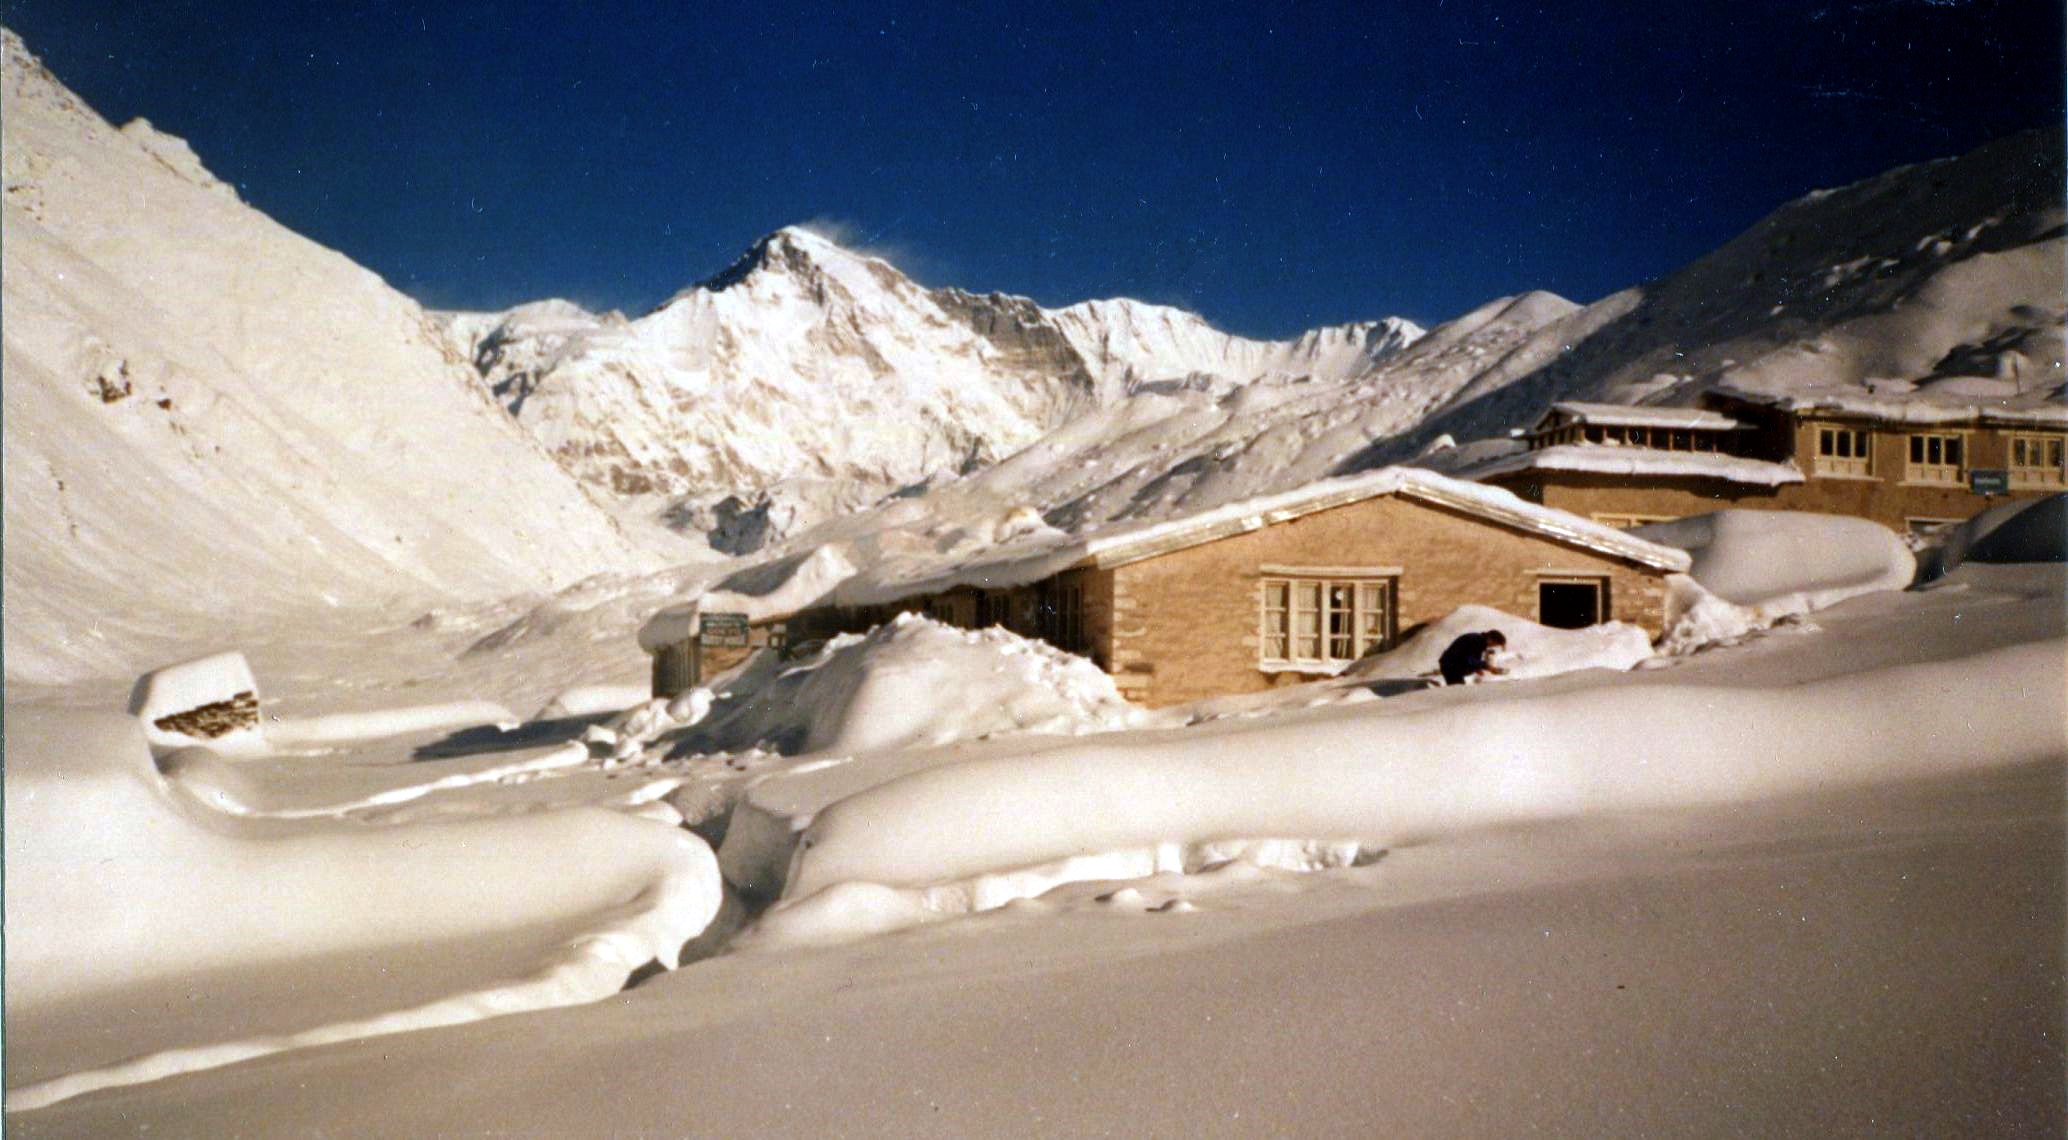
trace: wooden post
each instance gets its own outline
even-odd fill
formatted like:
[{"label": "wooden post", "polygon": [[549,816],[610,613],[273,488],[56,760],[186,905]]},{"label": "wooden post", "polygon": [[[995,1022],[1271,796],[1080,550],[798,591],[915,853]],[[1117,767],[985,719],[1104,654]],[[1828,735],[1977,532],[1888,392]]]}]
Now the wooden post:
[{"label": "wooden post", "polygon": [[667,646],[653,654],[652,695],[658,698],[671,698],[696,685],[696,656],[689,641],[682,641]]}]

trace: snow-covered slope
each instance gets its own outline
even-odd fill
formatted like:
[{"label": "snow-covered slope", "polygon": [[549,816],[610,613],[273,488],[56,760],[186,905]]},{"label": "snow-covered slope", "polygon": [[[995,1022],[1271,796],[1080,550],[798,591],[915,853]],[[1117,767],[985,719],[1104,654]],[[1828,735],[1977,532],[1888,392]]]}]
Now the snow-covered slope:
[{"label": "snow-covered slope", "polygon": [[836,484],[851,498],[992,464],[1063,424],[1151,385],[1220,390],[1268,375],[1354,378],[1414,341],[1421,329],[1396,318],[1317,330],[1287,342],[1254,341],[1219,332],[1193,313],[1127,300],[1098,301],[1047,311],[1026,298],[921,287],[882,259],[851,251],[809,230],[792,227],[764,238],[731,267],[636,320],[589,314],[564,301],[539,302],[498,314],[447,313],[443,320],[500,401],[579,477],[621,493],[662,492],[710,501],[734,493],[752,498],[780,485]]},{"label": "snow-covered slope", "polygon": [[496,406],[418,306],[345,258],[294,235],[247,206],[202,168],[186,145],[138,121],[117,131],[50,76],[12,32],[0,32],[0,131],[4,131],[4,404],[6,667],[9,680],[67,680],[90,674],[133,673],[152,663],[153,645],[223,637],[281,610],[551,588],[644,562],[607,514]]},{"label": "snow-covered slope", "polygon": [[1917,409],[2063,410],[2063,319],[2068,316],[2062,130],[2015,135],[1962,156],[1903,167],[1843,188],[1814,192],[1788,203],[1725,245],[1661,280],[1616,293],[1546,328],[1558,334],[1516,364],[1485,371],[1428,422],[1390,449],[1403,457],[1443,433],[1468,441],[1524,424],[1555,399],[1690,405],[1704,387],[1723,385],[1777,399]]}]

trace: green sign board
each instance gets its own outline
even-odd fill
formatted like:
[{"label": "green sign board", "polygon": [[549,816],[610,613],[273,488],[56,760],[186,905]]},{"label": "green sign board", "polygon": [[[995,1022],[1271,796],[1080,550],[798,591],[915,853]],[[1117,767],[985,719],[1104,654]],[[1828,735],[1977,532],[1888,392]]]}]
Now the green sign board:
[{"label": "green sign board", "polygon": [[733,613],[713,613],[699,615],[699,636],[704,644],[716,646],[747,646],[749,642],[749,620],[747,614]]},{"label": "green sign board", "polygon": [[1971,492],[1985,496],[2006,494],[2009,490],[2007,470],[2001,469],[1986,469],[1974,468],[1969,471]]}]

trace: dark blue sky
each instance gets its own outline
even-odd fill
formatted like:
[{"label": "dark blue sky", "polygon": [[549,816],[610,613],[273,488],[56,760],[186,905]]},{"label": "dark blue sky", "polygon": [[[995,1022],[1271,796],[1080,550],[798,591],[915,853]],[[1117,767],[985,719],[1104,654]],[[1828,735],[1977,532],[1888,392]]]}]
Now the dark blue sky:
[{"label": "dark blue sky", "polygon": [[1318,324],[1398,313],[1433,323],[1501,294],[1542,287],[1584,302],[1678,267],[1795,195],[2063,119],[2063,10],[2059,0],[1875,0],[1857,3],[1599,3],[1141,4],[439,4],[0,0],[0,12],[62,80],[115,123],[140,115],[189,140],[208,166],[282,223],[347,254],[433,307],[495,308],[552,295],[637,313],[723,266],[761,234],[793,221],[834,220],[925,282],[1029,294],[1047,305],[1123,294],[1193,308],[1231,331],[1279,337]]}]

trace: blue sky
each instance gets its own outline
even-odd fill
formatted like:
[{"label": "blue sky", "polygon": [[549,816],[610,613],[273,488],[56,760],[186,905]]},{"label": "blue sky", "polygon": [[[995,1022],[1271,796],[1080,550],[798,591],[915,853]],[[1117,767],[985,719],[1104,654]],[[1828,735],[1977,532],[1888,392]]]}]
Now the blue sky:
[{"label": "blue sky", "polygon": [[0,0],[0,12],[61,79],[115,123],[139,115],[183,138],[251,203],[435,307],[495,308],[552,295],[637,314],[722,267],[759,236],[789,222],[830,222],[928,283],[1027,294],[1048,305],[1119,294],[1184,306],[1235,332],[1280,337],[1319,324],[1399,313],[1431,324],[1499,295],[1542,287],[1584,302],[1666,272],[1716,246],[1786,199],[2063,119],[2063,12],[2058,0],[1872,0],[1857,3],[1265,4],[469,4]]}]

